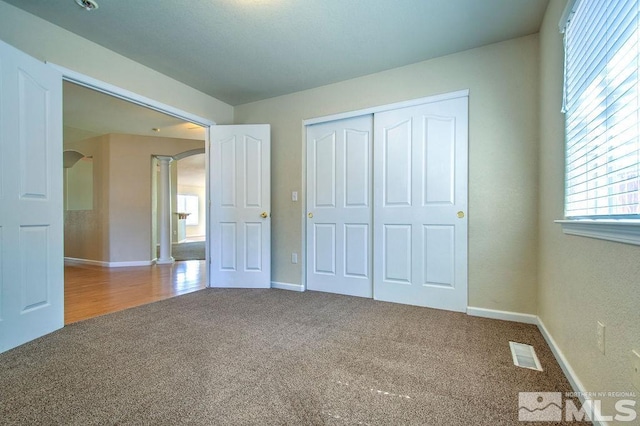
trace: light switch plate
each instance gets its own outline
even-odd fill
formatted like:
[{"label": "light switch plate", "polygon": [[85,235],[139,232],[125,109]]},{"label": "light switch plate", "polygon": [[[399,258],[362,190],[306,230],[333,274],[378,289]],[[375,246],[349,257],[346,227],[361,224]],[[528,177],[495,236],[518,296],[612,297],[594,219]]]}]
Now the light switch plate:
[{"label": "light switch plate", "polygon": [[632,383],[640,392],[640,350],[632,350]]},{"label": "light switch plate", "polygon": [[597,346],[601,353],[605,355],[605,325],[602,323],[598,321],[597,324],[596,336],[596,340]]}]

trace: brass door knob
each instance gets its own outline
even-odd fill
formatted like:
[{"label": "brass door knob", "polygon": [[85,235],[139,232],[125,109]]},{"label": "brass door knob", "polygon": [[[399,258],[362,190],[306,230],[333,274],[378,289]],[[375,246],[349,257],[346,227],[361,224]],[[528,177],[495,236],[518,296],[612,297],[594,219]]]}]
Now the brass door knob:
[{"label": "brass door knob", "polygon": [[457,217],[460,218],[464,218],[465,215],[463,211],[460,211],[457,213]]},{"label": "brass door knob", "polygon": [[313,218],[313,213],[309,212],[308,214],[308,218]]},{"label": "brass door knob", "polygon": [[268,217],[268,213],[266,212],[262,212],[260,216],[263,218],[267,218]]}]

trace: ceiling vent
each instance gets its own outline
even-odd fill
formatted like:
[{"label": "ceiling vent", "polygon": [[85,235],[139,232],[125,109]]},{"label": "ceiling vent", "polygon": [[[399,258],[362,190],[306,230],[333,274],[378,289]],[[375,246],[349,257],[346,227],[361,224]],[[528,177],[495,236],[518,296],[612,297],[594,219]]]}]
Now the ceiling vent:
[{"label": "ceiling vent", "polygon": [[509,343],[511,351],[514,364],[519,367],[531,369],[539,371],[543,370],[533,347],[529,345],[510,341]]},{"label": "ceiling vent", "polygon": [[75,0],[76,3],[81,7],[87,11],[91,11],[97,9],[98,9],[99,5],[93,0]]}]

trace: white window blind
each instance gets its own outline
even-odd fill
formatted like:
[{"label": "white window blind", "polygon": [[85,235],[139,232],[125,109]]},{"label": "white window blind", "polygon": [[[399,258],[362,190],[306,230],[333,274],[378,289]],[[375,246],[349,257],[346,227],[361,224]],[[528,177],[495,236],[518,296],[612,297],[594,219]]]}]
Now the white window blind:
[{"label": "white window blind", "polygon": [[565,214],[567,218],[614,218],[640,219],[640,177],[639,104],[638,71],[640,43],[638,0],[578,0],[565,28],[565,87],[564,110],[566,114],[566,163]]}]

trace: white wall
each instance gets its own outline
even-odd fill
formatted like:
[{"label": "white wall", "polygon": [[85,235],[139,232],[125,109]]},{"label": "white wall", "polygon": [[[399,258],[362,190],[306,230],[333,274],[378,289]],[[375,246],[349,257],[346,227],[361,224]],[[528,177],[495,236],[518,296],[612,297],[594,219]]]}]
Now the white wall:
[{"label": "white wall", "polygon": [[233,119],[233,107],[177,81],[92,42],[10,5],[0,1],[0,39],[42,61],[48,61],[120,87],[213,121],[219,124],[231,123]]},{"label": "white wall", "polygon": [[469,302],[471,306],[528,313],[536,312],[537,250],[538,36],[533,35],[314,89],[236,107],[236,123],[270,123],[272,127],[272,281],[301,283],[301,264],[291,264],[291,252],[301,253],[302,203],[291,202],[291,190],[298,190],[303,198],[302,167],[303,119],[354,110],[463,89],[470,89],[470,151],[469,234]]},{"label": "white wall", "polygon": [[[555,0],[550,2],[541,31],[540,91],[539,236],[539,269],[538,314],[564,354],[587,391],[640,392],[631,386],[631,349],[640,350],[640,247],[582,237],[564,235],[554,220],[563,218],[564,176],[564,116],[560,113],[562,94],[563,62],[562,37],[557,28],[566,1]],[[596,346],[596,321],[606,324],[606,343],[605,354],[600,353]],[[612,404],[614,399],[607,399],[602,413],[615,413]]]}]

